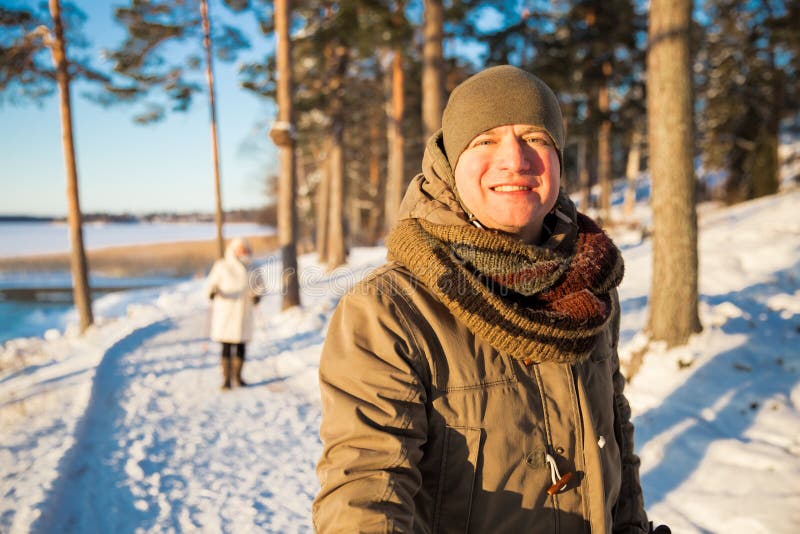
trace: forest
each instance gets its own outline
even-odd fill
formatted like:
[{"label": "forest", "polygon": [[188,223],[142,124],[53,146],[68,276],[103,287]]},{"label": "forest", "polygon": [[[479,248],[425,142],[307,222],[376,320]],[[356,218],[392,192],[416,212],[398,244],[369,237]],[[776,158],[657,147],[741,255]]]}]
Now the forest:
[{"label": "forest", "polygon": [[[330,270],[345,262],[349,246],[378,243],[393,223],[407,182],[419,171],[425,140],[440,127],[441,113],[451,89],[472,74],[491,65],[513,64],[536,74],[554,89],[562,105],[568,141],[564,151],[564,187],[605,226],[625,223],[610,219],[611,184],[627,179],[626,210],[633,208],[637,181],[643,174],[651,179],[654,220],[654,273],[663,268],[667,288],[687,287],[685,294],[650,297],[653,316],[687,317],[675,344],[700,328],[696,310],[696,205],[699,200],[715,199],[730,204],[777,192],[778,186],[780,133],[799,131],[800,3],[788,1],[710,0],[640,1],[344,0],[340,1],[276,0],[132,0],[115,5],[111,21],[125,30],[125,40],[98,60],[83,53],[91,38],[81,31],[86,18],[78,3],[50,0],[39,5],[7,3],[0,8],[0,106],[60,95],[74,272],[76,302],[84,327],[92,323],[77,190],[79,182],[70,137],[72,122],[70,85],[77,79],[92,85],[91,99],[100,106],[129,106],[136,121],[146,125],[195,106],[208,106],[213,143],[210,164],[215,171],[217,239],[222,252],[223,207],[220,203],[213,62],[234,61],[252,37],[216,15],[227,12],[248,14],[276,45],[258,60],[239,64],[239,86],[278,105],[270,135],[280,153],[274,169],[264,169],[274,182],[279,237],[285,272],[285,307],[297,306],[297,250],[314,250]],[[651,317],[650,326],[658,339],[658,320]]]}]

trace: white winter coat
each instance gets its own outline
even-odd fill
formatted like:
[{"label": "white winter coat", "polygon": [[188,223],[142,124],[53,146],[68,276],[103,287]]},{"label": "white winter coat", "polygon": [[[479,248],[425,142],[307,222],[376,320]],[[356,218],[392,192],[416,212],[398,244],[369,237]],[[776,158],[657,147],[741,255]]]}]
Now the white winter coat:
[{"label": "white winter coat", "polygon": [[233,240],[226,248],[225,257],[215,262],[206,280],[205,291],[208,296],[215,295],[212,301],[212,316],[210,332],[210,336],[213,341],[232,343],[246,343],[251,339],[253,323],[253,298],[255,294],[249,286],[249,273],[246,265],[236,257],[235,250],[239,244],[239,240]]}]

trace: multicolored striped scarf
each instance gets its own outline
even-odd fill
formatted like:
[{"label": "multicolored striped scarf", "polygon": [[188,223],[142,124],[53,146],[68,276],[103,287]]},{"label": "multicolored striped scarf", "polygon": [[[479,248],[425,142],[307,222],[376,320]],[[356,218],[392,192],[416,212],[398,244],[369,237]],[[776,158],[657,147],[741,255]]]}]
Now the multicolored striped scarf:
[{"label": "multicolored striped scarf", "polygon": [[468,225],[438,225],[419,219],[403,219],[393,228],[386,241],[390,257],[410,270],[471,332],[487,341],[498,350],[506,352],[528,364],[544,362],[577,363],[587,358],[611,315],[613,305],[610,293],[622,281],[624,266],[620,252],[602,230],[588,217],[577,214],[577,237],[571,251],[565,254],[541,247],[526,245],[510,236]]}]

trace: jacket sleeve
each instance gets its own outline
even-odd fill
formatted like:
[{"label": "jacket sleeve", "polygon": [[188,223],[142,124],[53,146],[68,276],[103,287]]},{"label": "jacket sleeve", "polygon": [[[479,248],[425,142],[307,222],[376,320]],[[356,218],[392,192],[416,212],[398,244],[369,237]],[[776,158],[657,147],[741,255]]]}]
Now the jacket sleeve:
[{"label": "jacket sleeve", "polygon": [[426,391],[419,366],[414,360],[421,357],[413,332],[404,318],[402,296],[383,294],[368,283],[362,283],[342,299],[331,320],[322,353],[319,374],[322,410],[321,435],[323,451],[317,466],[321,487],[313,506],[314,525],[317,532],[378,532],[413,532],[414,498],[421,485],[421,475],[418,467],[427,433]]},{"label": "jacket sleeve", "polygon": [[612,320],[613,360],[614,410],[614,428],[617,441],[619,445],[622,469],[620,494],[614,509],[614,518],[613,533],[618,534],[632,534],[647,533],[649,528],[639,476],[640,459],[634,453],[634,428],[631,422],[631,410],[628,402],[624,394],[625,379],[620,370],[618,352],[618,348],[620,324],[620,314],[618,297],[615,291],[613,297],[613,304],[615,308],[614,316]]},{"label": "jacket sleeve", "polygon": [[212,267],[205,281],[204,286],[204,293],[208,299],[210,298],[219,291],[218,286],[217,288],[219,271],[216,261]]}]

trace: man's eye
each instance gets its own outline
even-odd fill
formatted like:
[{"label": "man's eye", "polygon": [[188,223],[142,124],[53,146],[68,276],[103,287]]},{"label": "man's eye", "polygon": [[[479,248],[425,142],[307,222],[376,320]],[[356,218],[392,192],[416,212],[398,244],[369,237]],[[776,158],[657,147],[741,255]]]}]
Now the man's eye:
[{"label": "man's eye", "polygon": [[534,144],[549,145],[549,141],[542,137],[537,137],[532,137],[527,139],[526,141],[530,144]]},{"label": "man's eye", "polygon": [[484,146],[488,145],[492,143],[492,139],[478,139],[480,140],[476,140],[473,144],[473,146],[477,147],[478,146]]}]

